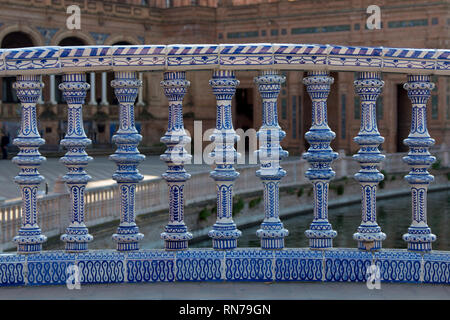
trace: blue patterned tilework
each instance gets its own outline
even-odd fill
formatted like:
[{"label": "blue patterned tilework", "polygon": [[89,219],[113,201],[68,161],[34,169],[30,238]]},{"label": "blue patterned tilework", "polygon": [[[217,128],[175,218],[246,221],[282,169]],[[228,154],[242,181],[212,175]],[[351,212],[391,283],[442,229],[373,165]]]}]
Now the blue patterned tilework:
[{"label": "blue patterned tilework", "polygon": [[26,255],[8,254],[0,254],[0,286],[13,286],[24,285],[26,280],[24,272],[26,261]]},{"label": "blue patterned tilework", "polygon": [[373,254],[376,260],[375,264],[380,268],[381,281],[392,282],[408,282],[415,283],[421,281],[422,255],[414,252],[409,252],[405,250],[381,250]]},{"label": "blue patterned tilework", "polygon": [[431,253],[427,253],[423,255],[424,264],[423,265],[423,283],[443,283],[450,284],[450,252],[446,252],[432,251]]},{"label": "blue patterned tilework", "polygon": [[113,250],[93,250],[83,253],[66,253],[62,251],[48,251],[36,254],[23,255],[15,254],[0,254],[0,286],[35,285],[66,285],[66,281],[71,274],[67,269],[71,265],[78,265],[81,284],[110,283],[124,283],[194,281],[306,281],[339,282],[366,282],[368,278],[367,270],[373,264],[379,267],[382,282],[435,283],[450,284],[450,251],[435,251],[423,254],[397,249],[382,249],[376,252],[361,251],[356,248],[348,248],[321,250],[311,250],[307,248],[287,248],[280,250],[263,250],[259,248],[238,248],[226,251],[210,249],[192,249],[181,251],[168,251],[161,249],[148,249],[124,253]]},{"label": "blue patterned tilework", "polygon": [[332,66],[333,70],[347,70],[356,71],[360,70],[369,71],[373,71],[380,70],[382,66],[382,49],[374,47],[332,46],[328,56],[328,65]]},{"label": "blue patterned tilework", "polygon": [[203,250],[198,250],[180,251],[176,253],[176,281],[220,281],[222,280],[225,257],[225,251],[220,251],[212,249],[205,249]]},{"label": "blue patterned tilework", "polygon": [[324,44],[290,44],[250,43],[248,44],[233,44],[207,45],[203,44],[183,45],[90,46],[70,47],[42,47],[7,49],[2,59],[0,53],[0,76],[11,75],[60,73],[70,71],[86,72],[98,70],[108,71],[117,70],[131,70],[135,71],[146,70],[229,69],[234,70],[258,69],[263,70],[274,68],[278,70],[292,69],[301,70],[314,70],[326,68],[330,71],[350,70],[355,71],[370,71],[450,75],[450,49],[421,49],[344,46]]},{"label": "blue patterned tilework", "polygon": [[272,281],[274,274],[274,252],[271,250],[256,249],[248,248],[243,248],[241,249],[237,249],[225,252],[225,279],[229,281]]},{"label": "blue patterned tilework", "polygon": [[59,54],[60,54],[59,47],[28,47],[30,48],[10,49],[4,50],[4,57],[6,69],[4,75],[44,74],[53,73],[60,71],[60,67]]},{"label": "blue patterned tilework", "polygon": [[59,51],[60,53],[61,71],[65,72],[74,71],[83,71],[106,70],[112,70],[111,46],[78,46],[76,47],[61,47]]},{"label": "blue patterned tilework", "polygon": [[274,62],[273,59],[273,46],[270,44],[260,43],[262,44],[224,44],[219,46],[220,50],[219,57],[220,68],[225,67],[228,69],[239,69],[243,70],[250,69],[259,69],[263,66],[272,66]]},{"label": "blue patterned tilework", "polygon": [[281,250],[274,251],[275,257],[275,281],[323,281],[323,251],[304,249],[290,248]]},{"label": "blue patterned tilework", "polygon": [[402,72],[411,72],[416,70],[427,71],[430,73],[434,70],[436,65],[437,51],[429,49],[418,49],[396,48],[383,48],[383,71]]},{"label": "blue patterned tilework", "polygon": [[274,60],[274,64],[277,69],[298,69],[311,70],[319,68],[322,68],[327,65],[327,57],[331,49],[331,47],[327,45],[303,44],[273,44]]},{"label": "blue patterned tilework", "polygon": [[142,282],[170,282],[175,281],[175,252],[162,250],[142,250],[128,253],[126,261],[127,278],[127,282],[137,283]]},{"label": "blue patterned tilework", "polygon": [[131,45],[129,46],[112,46],[111,53],[113,61],[113,71],[124,70],[160,70],[166,66],[166,47],[162,45]]},{"label": "blue patterned tilework", "polygon": [[167,48],[167,69],[170,70],[204,69],[210,69],[213,67],[217,67],[219,63],[219,45],[169,45]]},{"label": "blue patterned tilework", "polygon": [[109,250],[103,250],[101,251],[91,251],[87,253],[81,253],[77,255],[76,264],[78,266],[80,275],[80,284],[107,283],[120,283],[125,282],[125,255],[120,252]]},{"label": "blue patterned tilework", "polygon": [[324,261],[325,269],[325,281],[336,281],[365,282],[367,279],[367,269],[372,263],[372,255],[370,252],[358,251],[351,249],[333,249],[324,251],[325,263]]}]

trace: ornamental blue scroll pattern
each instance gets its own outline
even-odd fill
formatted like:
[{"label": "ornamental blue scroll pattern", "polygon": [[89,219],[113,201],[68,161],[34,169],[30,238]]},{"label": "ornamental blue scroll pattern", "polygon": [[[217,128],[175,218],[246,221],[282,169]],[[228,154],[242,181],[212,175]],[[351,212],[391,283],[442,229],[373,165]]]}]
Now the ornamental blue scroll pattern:
[{"label": "ornamental blue scroll pattern", "polygon": [[357,80],[354,83],[356,93],[359,95],[361,103],[361,121],[360,130],[354,140],[360,147],[359,152],[352,157],[359,162],[361,168],[355,175],[355,179],[360,183],[362,196],[361,207],[361,211],[362,221],[356,232],[353,235],[353,239],[357,241],[359,250],[378,250],[382,248],[382,241],[386,239],[386,234],[382,232],[380,227],[376,221],[376,192],[378,183],[385,178],[378,170],[379,163],[385,158],[378,149],[379,145],[384,142],[384,138],[379,133],[376,120],[376,101],[385,82],[381,80],[379,72],[359,72]]},{"label": "ornamental blue scroll pattern", "polygon": [[257,134],[259,141],[260,148],[255,152],[258,157],[261,164],[260,169],[256,171],[256,176],[261,179],[263,186],[264,210],[264,218],[260,228],[256,231],[256,235],[260,238],[262,249],[280,249],[284,248],[284,238],[290,233],[284,227],[279,217],[279,184],[281,179],[286,175],[286,171],[280,166],[280,161],[284,158],[288,156],[288,152],[282,149],[280,142],[287,135],[281,128],[278,123],[277,99],[281,89],[281,84],[285,82],[285,76],[281,76],[276,70],[262,71],[259,76],[254,79],[262,99],[262,125]]},{"label": "ornamental blue scroll pattern", "polygon": [[37,128],[36,103],[41,94],[41,91],[44,85],[38,75],[23,75],[17,77],[17,81],[13,85],[21,104],[22,109],[21,118],[21,125],[18,136],[13,142],[19,149],[18,153],[11,161],[20,167],[20,174],[13,180],[19,185],[22,196],[22,224],[17,235],[13,240],[17,245],[17,253],[39,253],[42,249],[42,243],[47,240],[46,236],[42,234],[37,222],[37,189],[39,185],[45,178],[39,174],[38,169],[40,165],[45,159],[38,151],[39,147],[46,142],[40,137]]},{"label": "ornamental blue scroll pattern", "polygon": [[214,161],[215,165],[215,169],[210,172],[210,177],[214,179],[216,184],[217,202],[217,220],[208,234],[212,239],[212,244],[214,249],[233,249],[237,247],[237,239],[241,236],[241,232],[237,229],[232,217],[233,213],[233,188],[234,182],[240,174],[234,169],[233,165],[240,155],[235,151],[234,144],[239,140],[239,136],[235,133],[232,122],[231,101],[239,82],[235,77],[234,72],[229,70],[215,70],[209,83],[216,98],[216,127],[210,139],[214,144],[214,149],[209,155]]},{"label": "ornamental blue scroll pattern", "polygon": [[63,75],[63,81],[59,86],[64,98],[68,105],[68,123],[66,135],[60,144],[67,149],[67,153],[59,160],[68,168],[68,173],[62,177],[66,183],[70,193],[70,224],[67,228],[65,234],[61,235],[61,240],[65,242],[65,250],[68,252],[80,252],[88,250],[88,243],[93,240],[93,236],[89,234],[84,220],[85,216],[84,206],[85,202],[84,194],[86,185],[92,178],[85,172],[85,168],[92,159],[92,157],[88,156],[85,149],[92,142],[87,137],[84,131],[82,112],[82,107],[84,103],[87,91],[90,87],[86,80],[85,74],[81,73],[71,73]]},{"label": "ornamental blue scroll pattern", "polygon": [[191,177],[184,168],[184,163],[190,161],[191,157],[184,148],[185,144],[190,143],[190,138],[186,133],[183,122],[182,101],[190,84],[186,79],[186,73],[183,71],[164,72],[164,80],[160,83],[169,102],[168,126],[165,135],[159,140],[167,146],[166,152],[159,157],[167,164],[167,171],[161,176],[167,181],[170,202],[169,211],[169,222],[165,227],[164,231],[161,235],[165,245],[165,250],[186,250],[188,247],[188,241],[193,237],[184,222],[184,188],[185,182]]},{"label": "ornamental blue scroll pattern", "polygon": [[112,86],[119,103],[119,128],[111,140],[118,146],[116,152],[110,156],[110,160],[114,161],[118,167],[112,178],[119,184],[120,208],[120,223],[116,233],[111,237],[117,243],[117,250],[126,252],[139,250],[139,243],[144,237],[135,222],[135,199],[136,185],[143,179],[143,175],[139,173],[137,167],[146,157],[139,152],[137,147],[142,138],[136,129],[134,117],[134,103],[137,97],[139,87],[143,85],[139,79],[138,81],[136,72],[122,72],[115,72],[115,79],[110,82]]},{"label": "ornamental blue scroll pattern", "polygon": [[314,193],[314,219],[309,228],[305,233],[309,240],[310,249],[326,249],[332,247],[332,240],[337,236],[337,232],[333,230],[331,225],[328,221],[328,185],[330,180],[335,177],[335,173],[330,166],[331,162],[337,158],[337,153],[332,151],[330,144],[335,137],[335,133],[330,130],[327,121],[327,106],[326,101],[330,91],[330,87],[334,80],[327,71],[311,71],[303,81],[312,100],[312,124],[310,130],[305,134],[305,138],[311,146],[303,156],[309,163],[310,167],[304,175],[309,179],[313,185]]},{"label": "ornamental blue scroll pattern", "polygon": [[412,209],[412,221],[411,225],[408,229],[408,233],[403,235],[403,240],[407,242],[408,250],[422,252],[426,252],[432,250],[432,242],[436,241],[436,236],[431,231],[427,224],[427,193],[428,185],[434,181],[434,177],[426,170],[437,159],[429,153],[429,148],[434,145],[435,141],[429,134],[427,129],[426,108],[426,104],[435,85],[430,80],[430,76],[426,75],[408,75],[408,81],[404,84],[404,88],[407,92],[412,104],[411,129],[408,138],[404,140],[404,144],[408,146],[410,150],[407,156],[403,157],[403,161],[410,166],[411,170],[404,178],[411,185]]}]

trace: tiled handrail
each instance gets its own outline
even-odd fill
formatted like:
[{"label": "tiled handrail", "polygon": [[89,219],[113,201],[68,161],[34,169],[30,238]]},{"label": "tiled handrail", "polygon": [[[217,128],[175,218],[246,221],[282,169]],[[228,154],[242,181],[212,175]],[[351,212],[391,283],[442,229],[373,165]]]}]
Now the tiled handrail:
[{"label": "tiled handrail", "polygon": [[269,69],[286,70],[370,71],[436,75],[450,75],[450,49],[415,49],[401,48],[344,46],[320,44],[279,44],[261,43],[259,44],[209,44],[175,45],[90,46],[66,47],[50,46],[0,50],[0,76],[31,74],[53,74],[70,72],[107,71],[131,70],[135,71],[168,70],[199,70],[203,69],[244,70],[252,69],[265,70]]}]

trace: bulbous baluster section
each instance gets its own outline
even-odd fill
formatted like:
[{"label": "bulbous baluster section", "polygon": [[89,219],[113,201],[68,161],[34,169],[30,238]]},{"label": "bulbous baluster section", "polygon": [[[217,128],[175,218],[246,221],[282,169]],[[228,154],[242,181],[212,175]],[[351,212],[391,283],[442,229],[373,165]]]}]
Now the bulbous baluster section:
[{"label": "bulbous baluster section", "polygon": [[64,98],[68,105],[68,122],[66,135],[60,143],[67,149],[67,153],[59,160],[67,167],[68,172],[63,178],[69,190],[71,203],[70,208],[70,225],[66,228],[66,233],[61,236],[61,240],[65,242],[65,250],[69,252],[80,252],[88,250],[88,243],[92,241],[93,237],[88,233],[88,229],[84,223],[85,215],[85,188],[91,177],[85,172],[85,168],[92,159],[92,157],[88,156],[85,149],[92,142],[87,137],[84,130],[83,123],[82,109],[86,96],[86,92],[90,87],[86,80],[85,74],[81,73],[63,74],[63,81],[59,86]]},{"label": "bulbous baluster section", "polygon": [[403,161],[409,165],[412,170],[404,178],[411,185],[412,207],[412,224],[408,229],[408,233],[403,235],[403,240],[407,242],[408,250],[415,251],[430,251],[432,248],[432,244],[436,239],[436,235],[432,234],[430,229],[427,224],[427,190],[430,183],[434,181],[434,177],[427,171],[436,158],[430,154],[429,148],[434,145],[435,141],[429,134],[427,128],[427,110],[426,105],[428,100],[435,85],[430,80],[430,76],[426,75],[409,75],[407,83],[404,84],[404,89],[408,91],[408,96],[412,103],[411,129],[407,139],[404,140],[404,144],[408,146],[410,150],[407,156],[403,157]]},{"label": "bulbous baluster section", "polygon": [[216,165],[215,169],[209,174],[216,181],[217,201],[217,219],[212,229],[208,234],[212,239],[213,249],[232,249],[237,247],[237,239],[241,236],[241,232],[237,229],[232,217],[233,203],[233,184],[240,174],[234,169],[233,165],[240,155],[235,150],[234,145],[240,137],[235,133],[232,122],[231,102],[237,86],[240,82],[236,79],[233,71],[225,70],[217,70],[213,72],[213,77],[209,82],[212,88],[217,101],[216,126],[214,133],[210,136],[210,140],[215,144],[214,150],[210,154]]},{"label": "bulbous baluster section", "polygon": [[262,98],[262,109],[263,113],[262,125],[257,134],[259,141],[260,149],[256,151],[261,164],[259,169],[255,174],[261,179],[263,186],[264,210],[264,219],[260,228],[256,233],[261,240],[261,249],[280,249],[284,248],[284,239],[288,234],[288,230],[284,228],[279,216],[279,190],[280,180],[286,175],[286,171],[280,166],[280,162],[284,157],[288,156],[288,152],[282,149],[280,142],[286,135],[279,125],[277,112],[277,99],[281,88],[281,84],[285,81],[285,77],[278,74],[278,71],[270,70],[261,72],[261,75],[254,79]]},{"label": "bulbous baluster section", "polygon": [[138,93],[138,89],[143,84],[137,78],[136,72],[115,72],[115,79],[111,83],[119,103],[119,128],[112,140],[117,146],[116,152],[110,156],[110,160],[114,161],[118,167],[112,178],[119,184],[120,202],[120,224],[116,232],[112,237],[117,244],[117,251],[135,251],[139,249],[139,241],[143,239],[144,235],[139,233],[139,229],[135,222],[135,196],[137,183],[143,179],[137,168],[140,162],[144,160],[145,156],[140,153],[137,147],[142,137],[135,128],[134,105]]},{"label": "bulbous baluster section", "polygon": [[184,222],[184,192],[185,182],[191,177],[184,168],[184,163],[190,160],[191,156],[187,152],[184,147],[190,140],[185,131],[183,122],[182,101],[190,83],[186,79],[186,75],[184,71],[164,72],[164,80],[160,83],[169,102],[168,129],[160,141],[166,144],[167,148],[164,154],[159,157],[162,161],[166,162],[168,169],[162,176],[166,181],[169,189],[169,222],[161,236],[165,243],[165,250],[184,250],[188,248],[188,241],[192,239],[192,235],[188,230]]},{"label": "bulbous baluster section", "polygon": [[324,249],[332,247],[332,240],[337,236],[337,232],[333,230],[331,225],[328,220],[328,197],[329,181],[336,175],[330,166],[331,162],[337,158],[337,153],[332,150],[330,146],[331,141],[335,138],[335,133],[329,129],[327,118],[327,105],[326,101],[330,91],[330,87],[334,80],[327,71],[311,71],[303,81],[312,100],[312,124],[310,129],[305,135],[306,140],[310,143],[310,147],[303,157],[309,162],[311,166],[304,175],[313,183],[314,199],[314,218],[309,229],[305,233],[309,240],[310,249]]},{"label": "bulbous baluster section", "polygon": [[37,221],[38,210],[37,207],[37,193],[40,183],[44,181],[44,177],[40,175],[38,169],[41,163],[46,160],[39,152],[38,148],[46,142],[40,136],[37,126],[36,103],[40,96],[44,85],[40,80],[40,75],[23,75],[17,77],[17,81],[13,85],[21,104],[21,124],[18,136],[13,142],[19,149],[18,153],[12,160],[20,169],[20,173],[16,176],[14,180],[19,186],[22,197],[22,215],[21,226],[17,235],[12,239],[17,245],[17,252],[23,254],[40,252],[42,249],[42,245],[48,238],[42,234]]},{"label": "bulbous baluster section", "polygon": [[376,219],[376,192],[378,183],[385,178],[378,170],[378,165],[386,157],[380,153],[378,146],[385,140],[378,131],[376,115],[376,101],[381,92],[384,83],[380,78],[379,72],[360,72],[357,79],[354,83],[356,93],[360,96],[361,106],[361,123],[360,130],[354,141],[360,145],[360,150],[352,157],[360,163],[361,168],[359,172],[355,174],[355,179],[360,182],[362,194],[362,221],[353,237],[354,240],[358,241],[358,248],[362,250],[376,250],[381,249],[383,240],[385,240],[386,236],[378,225]]}]

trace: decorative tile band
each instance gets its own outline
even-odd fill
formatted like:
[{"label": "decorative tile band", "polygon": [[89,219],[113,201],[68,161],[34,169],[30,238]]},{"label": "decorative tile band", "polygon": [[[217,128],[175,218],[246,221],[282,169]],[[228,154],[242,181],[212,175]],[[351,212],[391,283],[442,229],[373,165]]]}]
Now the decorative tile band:
[{"label": "decorative tile band", "polygon": [[450,284],[450,251],[435,251],[423,254],[397,249],[382,249],[377,252],[366,252],[355,249],[311,250],[307,248],[290,248],[279,250],[264,250],[257,248],[238,248],[233,250],[193,249],[172,252],[156,249],[140,250],[135,252],[123,253],[112,250],[94,250],[84,253],[66,253],[62,251],[49,251],[30,255],[0,254],[0,286],[39,285],[59,284],[64,285],[76,275],[68,271],[75,269],[81,284],[111,283],[166,282],[189,281],[309,281],[332,282],[367,282],[371,274],[367,271],[373,266],[378,267],[381,282],[427,283]]},{"label": "decorative tile band", "polygon": [[394,72],[412,74],[425,74],[450,75],[450,49],[428,49],[344,46],[324,44],[291,44],[251,43],[249,44],[205,44],[183,45],[84,46],[74,47],[60,47],[56,46],[8,49],[0,50],[0,76],[30,74],[54,74],[72,71],[87,72],[99,70],[105,71],[128,70],[134,71],[139,70],[194,70],[207,69],[244,70],[255,69],[266,70],[270,69],[283,70],[291,69],[300,70],[325,69],[331,71],[365,71]]}]

